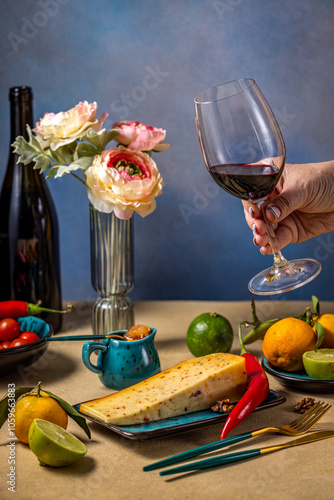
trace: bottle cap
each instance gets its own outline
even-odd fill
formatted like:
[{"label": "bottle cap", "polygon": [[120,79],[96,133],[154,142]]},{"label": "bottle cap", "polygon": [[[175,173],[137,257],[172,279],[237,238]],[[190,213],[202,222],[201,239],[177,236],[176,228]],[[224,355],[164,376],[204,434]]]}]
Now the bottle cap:
[{"label": "bottle cap", "polygon": [[32,88],[28,86],[14,86],[16,87],[11,87],[9,91],[9,100],[19,100],[27,101],[33,99],[33,95]]}]

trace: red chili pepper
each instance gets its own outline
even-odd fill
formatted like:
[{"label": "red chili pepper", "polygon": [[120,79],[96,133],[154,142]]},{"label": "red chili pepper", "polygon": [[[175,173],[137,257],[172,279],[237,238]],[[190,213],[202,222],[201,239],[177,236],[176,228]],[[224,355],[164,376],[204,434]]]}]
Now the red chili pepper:
[{"label": "red chili pepper", "polygon": [[246,351],[243,344],[241,334],[241,328],[239,324],[239,337],[241,345],[241,355],[245,358],[248,381],[247,391],[232,410],[227,419],[221,433],[220,439],[224,439],[229,434],[232,429],[238,425],[256,408],[262,403],[269,393],[269,384],[267,376],[256,357],[252,354]]},{"label": "red chili pepper", "polygon": [[67,309],[62,311],[55,310],[42,307],[38,305],[28,303],[23,301],[15,300],[11,300],[7,301],[0,301],[0,320],[6,318],[13,318],[24,317],[30,315],[35,315],[39,314],[43,312],[64,313],[68,313],[73,310],[73,306],[69,304]]}]

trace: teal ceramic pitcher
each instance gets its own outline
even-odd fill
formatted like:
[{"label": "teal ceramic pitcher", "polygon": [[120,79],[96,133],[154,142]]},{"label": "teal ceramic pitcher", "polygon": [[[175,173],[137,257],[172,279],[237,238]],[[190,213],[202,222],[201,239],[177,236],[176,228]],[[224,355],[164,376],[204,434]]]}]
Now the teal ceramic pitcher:
[{"label": "teal ceramic pitcher", "polygon": [[[87,342],[83,345],[82,352],[82,358],[86,367],[94,373],[98,374],[100,381],[107,387],[116,390],[120,390],[135,384],[152,376],[161,371],[159,357],[154,342],[154,338],[156,333],[156,329],[152,328],[150,334],[142,339],[130,341],[118,339],[108,338],[104,339],[102,343],[98,342]],[[93,352],[98,352],[97,365],[93,364],[90,359]],[[111,334],[123,336],[127,330],[113,331]]]}]

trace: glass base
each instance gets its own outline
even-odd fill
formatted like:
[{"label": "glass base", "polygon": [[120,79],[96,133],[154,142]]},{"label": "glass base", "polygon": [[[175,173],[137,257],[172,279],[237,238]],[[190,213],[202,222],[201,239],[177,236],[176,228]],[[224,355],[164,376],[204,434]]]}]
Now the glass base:
[{"label": "glass base", "polygon": [[249,290],[253,293],[259,295],[274,295],[290,291],[300,287],[308,283],[318,276],[321,270],[321,264],[317,261],[313,259],[300,259],[289,261],[282,267],[274,267],[266,269],[251,279],[248,285]]},{"label": "glass base", "polygon": [[121,330],[127,330],[134,325],[134,306],[133,302],[130,298],[123,295],[115,295],[113,296],[100,298],[94,303],[92,313],[92,329],[94,334],[99,335],[105,335],[114,331]]}]

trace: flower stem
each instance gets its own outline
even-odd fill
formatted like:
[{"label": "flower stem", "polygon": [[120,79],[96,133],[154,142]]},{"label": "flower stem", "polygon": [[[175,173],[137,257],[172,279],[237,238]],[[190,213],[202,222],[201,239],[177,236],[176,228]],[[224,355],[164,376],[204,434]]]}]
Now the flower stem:
[{"label": "flower stem", "polygon": [[72,172],[70,172],[70,174],[83,184],[85,185],[85,183],[79,176]]}]

